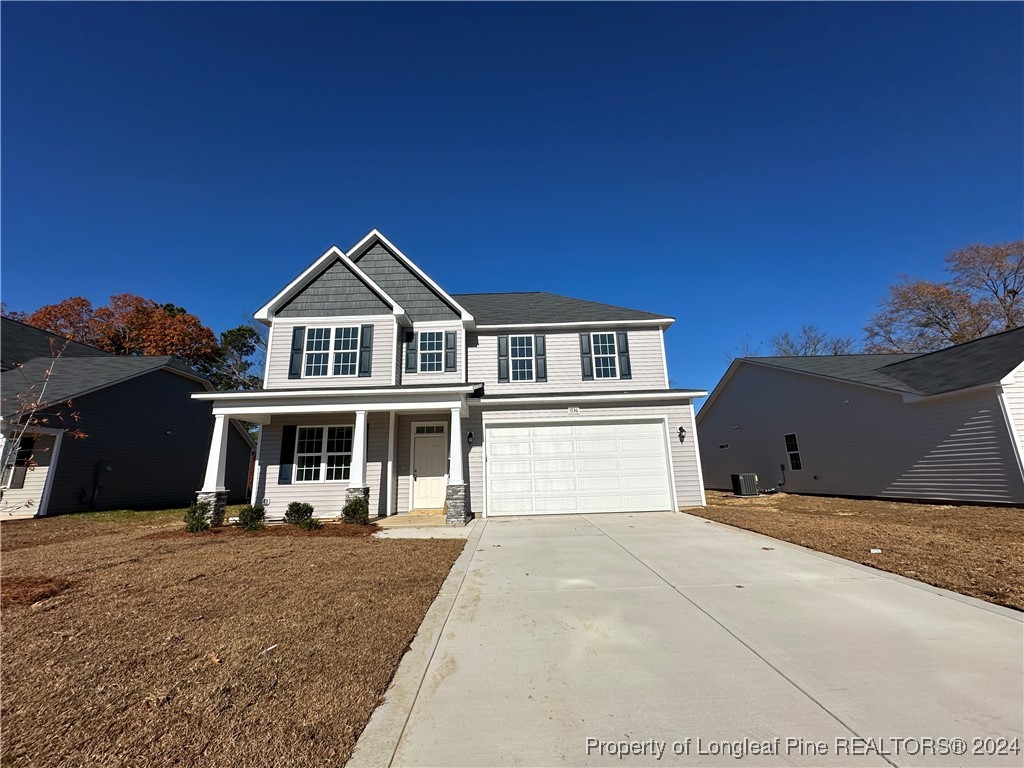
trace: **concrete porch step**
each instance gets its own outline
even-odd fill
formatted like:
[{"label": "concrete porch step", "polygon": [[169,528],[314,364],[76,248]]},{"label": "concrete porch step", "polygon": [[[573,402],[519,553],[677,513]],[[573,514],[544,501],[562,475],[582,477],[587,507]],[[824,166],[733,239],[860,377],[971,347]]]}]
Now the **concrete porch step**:
[{"label": "concrete porch step", "polygon": [[427,515],[399,514],[388,517],[372,520],[380,528],[430,527],[443,527],[447,524],[444,514],[439,514]]}]

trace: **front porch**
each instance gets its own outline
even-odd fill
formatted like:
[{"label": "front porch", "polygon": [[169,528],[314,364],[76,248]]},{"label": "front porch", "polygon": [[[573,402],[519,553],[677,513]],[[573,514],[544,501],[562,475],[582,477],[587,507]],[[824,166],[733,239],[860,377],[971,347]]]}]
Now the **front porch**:
[{"label": "front porch", "polygon": [[347,500],[358,494],[367,499],[371,518],[392,518],[396,516],[439,516],[451,525],[464,525],[472,516],[466,468],[466,447],[474,437],[465,426],[467,412],[466,398],[477,388],[469,384],[412,388],[286,392],[202,393],[195,397],[212,400],[215,422],[205,481],[198,495],[217,506],[226,493],[223,482],[226,421],[231,418],[261,423],[252,501],[264,504],[268,520],[281,520],[290,501],[313,504],[317,518],[338,518]]}]

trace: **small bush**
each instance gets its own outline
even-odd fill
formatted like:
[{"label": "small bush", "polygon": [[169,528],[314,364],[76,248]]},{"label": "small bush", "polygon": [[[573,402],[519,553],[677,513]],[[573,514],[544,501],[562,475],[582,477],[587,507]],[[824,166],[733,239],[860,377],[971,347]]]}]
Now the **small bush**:
[{"label": "small bush", "polygon": [[210,506],[209,502],[194,502],[187,510],[183,518],[187,531],[193,533],[203,532],[210,528],[209,516],[210,514]]},{"label": "small bush", "polygon": [[315,530],[320,528],[321,524],[317,519],[310,517],[298,521],[295,525],[302,530],[309,531]]},{"label": "small bush", "polygon": [[346,523],[366,525],[369,523],[369,513],[367,500],[360,496],[356,496],[349,500],[344,507],[342,513],[343,518]]},{"label": "small bush", "polygon": [[246,531],[255,531],[264,529],[265,509],[262,504],[251,505],[246,503],[238,512],[238,525]]},{"label": "small bush", "polygon": [[310,526],[308,522],[313,519],[314,507],[308,503],[292,502],[287,507],[284,518],[287,523],[299,526],[307,530],[315,526]]}]

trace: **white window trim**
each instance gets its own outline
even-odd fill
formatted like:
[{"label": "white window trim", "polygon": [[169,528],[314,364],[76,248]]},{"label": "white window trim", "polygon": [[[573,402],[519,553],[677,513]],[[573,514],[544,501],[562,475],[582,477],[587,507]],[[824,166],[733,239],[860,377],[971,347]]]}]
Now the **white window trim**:
[{"label": "white window trim", "polygon": [[[445,365],[445,332],[441,330],[419,331],[416,339],[417,351],[417,374],[435,374],[444,373]],[[426,334],[435,334],[440,336],[441,344],[441,348],[438,352],[430,351],[424,352],[423,345]],[[423,370],[424,354],[440,354],[440,367],[436,370]]]},{"label": "white window trim", "polygon": [[[509,383],[536,382],[536,336],[532,334],[517,334],[508,336]],[[531,353],[528,357],[513,357],[512,352],[514,339],[521,339],[529,337]],[[528,358],[531,364],[529,378],[523,378],[515,379],[514,372],[513,360],[523,360]]]},{"label": "white window trim", "polygon": [[[591,353],[594,379],[609,380],[619,379],[621,372],[619,362],[619,355],[617,335],[614,331],[595,331],[590,334]],[[598,376],[598,370],[595,337],[598,335],[609,335],[612,337],[613,353],[610,355],[601,355],[600,357],[605,358],[610,357],[613,359],[615,367],[615,376]]]},{"label": "white window trim", "polygon": [[[358,377],[361,354],[361,342],[362,330],[360,325],[318,325],[306,327],[303,340],[303,353],[301,378],[320,380],[331,378],[351,378]],[[336,331],[355,328],[356,333],[356,350],[341,350],[355,353],[355,368],[352,374],[334,374],[334,356],[340,351],[334,349]],[[310,375],[306,374],[307,366],[307,356],[313,354],[323,354],[323,352],[310,352],[306,348],[311,330],[328,330],[327,371],[326,375]]]},{"label": "white window trim", "polygon": [[[326,479],[327,471],[327,456],[326,445],[329,428],[349,428],[352,432],[352,440],[355,441],[354,425],[348,424],[323,424],[319,425],[297,425],[293,452],[294,460],[292,484],[308,484],[349,483],[349,478],[342,478],[330,480]],[[299,435],[301,429],[322,429],[322,434],[320,448],[320,478],[315,480],[299,480]],[[353,451],[350,450],[347,454],[349,458],[349,471],[351,477],[351,470]],[[346,452],[333,452],[329,455],[346,455]],[[315,455],[308,453],[302,453],[302,455]]]}]

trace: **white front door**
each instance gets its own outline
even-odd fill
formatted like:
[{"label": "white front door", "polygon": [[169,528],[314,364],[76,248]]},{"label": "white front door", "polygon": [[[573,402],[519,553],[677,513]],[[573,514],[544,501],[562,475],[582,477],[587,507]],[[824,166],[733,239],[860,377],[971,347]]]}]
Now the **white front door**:
[{"label": "white front door", "polygon": [[417,510],[438,510],[443,509],[446,495],[446,476],[448,453],[447,437],[444,433],[444,427],[440,425],[413,425],[413,478],[412,509]]}]

